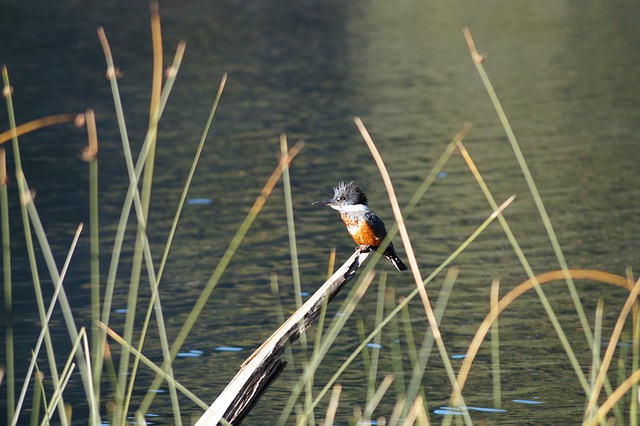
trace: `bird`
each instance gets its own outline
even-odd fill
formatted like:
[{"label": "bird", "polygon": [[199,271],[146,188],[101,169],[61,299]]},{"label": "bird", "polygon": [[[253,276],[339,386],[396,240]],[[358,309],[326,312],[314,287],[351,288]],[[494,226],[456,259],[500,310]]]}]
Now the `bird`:
[{"label": "bird", "polygon": [[[353,182],[340,181],[334,189],[334,195],[332,199],[324,201],[318,201],[311,204],[316,205],[324,205],[337,210],[346,226],[349,233],[355,242],[363,249],[370,248],[376,251],[388,233],[382,220],[369,209],[367,196],[362,188]],[[382,255],[391,262],[398,271],[406,271],[408,268],[396,254],[393,244],[390,241]]]}]

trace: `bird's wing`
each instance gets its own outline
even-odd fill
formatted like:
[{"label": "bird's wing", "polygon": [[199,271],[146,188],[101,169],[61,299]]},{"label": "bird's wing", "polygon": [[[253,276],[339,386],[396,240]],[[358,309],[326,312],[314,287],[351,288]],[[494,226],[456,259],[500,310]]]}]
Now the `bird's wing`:
[{"label": "bird's wing", "polygon": [[385,226],[382,220],[378,216],[371,212],[367,212],[365,216],[369,224],[370,224],[375,235],[381,239],[383,239],[386,237],[387,233]]}]

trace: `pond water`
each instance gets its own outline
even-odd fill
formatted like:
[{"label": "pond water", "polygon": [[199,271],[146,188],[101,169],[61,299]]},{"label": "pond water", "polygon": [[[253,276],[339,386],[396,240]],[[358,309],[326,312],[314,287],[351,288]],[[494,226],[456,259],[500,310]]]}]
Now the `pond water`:
[{"label": "pond water", "polygon": [[[499,203],[515,193],[518,199],[504,214],[536,274],[560,268],[503,129],[472,62],[461,29],[469,26],[539,189],[570,268],[602,269],[623,276],[627,267],[638,269],[640,192],[640,107],[639,5],[633,2],[500,1],[282,1],[278,2],[190,0],[161,5],[164,49],[168,64],[180,39],[188,42],[185,58],[160,127],[149,228],[153,256],[159,261],[180,194],[223,72],[230,77],[196,173],[160,289],[169,335],[175,335],[277,161],[280,134],[285,131],[291,144],[301,138],[307,143],[290,170],[303,291],[311,294],[323,281],[330,250],[335,247],[340,264],[354,247],[335,211],[311,206],[311,202],[329,197],[338,180],[355,180],[366,188],[372,209],[391,225],[393,217],[378,170],[352,119],[361,116],[385,160],[402,207],[408,202],[456,132],[466,121],[474,124],[464,142]],[[9,69],[18,123],[57,113],[96,109],[100,146],[101,259],[104,279],[127,183],[124,159],[97,29],[104,26],[121,76],[119,82],[132,144],[139,150],[147,125],[152,65],[148,5],[104,2],[8,1],[1,5],[0,60]],[[175,364],[178,379],[207,403],[213,401],[247,356],[278,327],[271,276],[277,274],[285,313],[295,308],[282,185],[278,185],[233,260]],[[511,306],[501,319],[502,411],[492,411],[491,368],[487,347],[476,363],[465,394],[474,421],[501,424],[571,424],[583,415],[585,395],[538,299],[532,291]],[[37,191],[36,205],[58,262],[62,263],[78,222],[88,223],[88,170],[78,156],[86,142],[83,131],[63,124],[21,138],[21,153],[29,186]],[[406,223],[423,276],[429,275],[492,211],[460,155],[454,155]],[[528,278],[498,223],[494,223],[454,263],[460,270],[441,326],[444,339],[455,368],[488,309],[491,280],[500,278],[502,294]],[[24,370],[39,327],[17,201],[17,186],[12,178],[10,197],[17,372]],[[89,326],[88,234],[85,230],[65,284],[79,324]],[[587,375],[591,356],[564,282],[546,290]],[[606,343],[627,293],[614,287],[577,282],[590,322],[599,297],[606,297],[603,339]],[[433,355],[423,383],[432,422],[440,422],[451,389],[439,358]],[[340,381],[345,386],[336,424],[348,424],[355,406],[364,407],[365,376],[360,358]],[[280,413],[296,373],[287,370],[244,423],[258,425]],[[327,380],[359,342],[355,321],[350,320],[316,378],[318,385]],[[387,262],[376,267],[385,274],[397,300],[415,288],[410,274],[397,274]],[[112,319],[117,330],[125,315],[128,272],[126,262],[120,272]],[[354,314],[372,330],[377,296],[374,284]],[[154,423],[172,423],[168,399],[161,393],[152,409]],[[428,327],[418,299],[409,305],[418,342]],[[61,314],[53,317],[54,340],[64,347],[67,336]],[[388,336],[383,334],[381,376],[392,371]],[[392,391],[375,414],[389,417],[396,399]],[[185,400],[184,418],[200,416],[201,410]],[[159,346],[154,339],[148,346],[148,356],[160,361]],[[444,273],[428,289],[435,302]],[[129,232],[124,255],[132,253],[134,233]],[[0,116],[0,131],[9,128],[5,113]],[[397,252],[405,259],[405,249],[396,237]]]}]

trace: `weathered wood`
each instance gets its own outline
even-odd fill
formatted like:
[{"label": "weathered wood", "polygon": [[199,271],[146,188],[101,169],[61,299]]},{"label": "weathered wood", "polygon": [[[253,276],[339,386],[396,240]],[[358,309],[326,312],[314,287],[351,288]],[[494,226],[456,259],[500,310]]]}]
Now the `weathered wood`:
[{"label": "weathered wood", "polygon": [[305,331],[317,318],[325,300],[329,301],[354,277],[357,270],[368,256],[370,252],[357,249],[353,255],[292,315],[242,364],[240,370],[209,408],[197,422],[195,426],[209,426],[218,425],[222,418],[231,424],[238,425],[251,410],[262,395],[275,380],[286,366],[286,362],[281,359],[285,345],[298,339],[301,333]]}]

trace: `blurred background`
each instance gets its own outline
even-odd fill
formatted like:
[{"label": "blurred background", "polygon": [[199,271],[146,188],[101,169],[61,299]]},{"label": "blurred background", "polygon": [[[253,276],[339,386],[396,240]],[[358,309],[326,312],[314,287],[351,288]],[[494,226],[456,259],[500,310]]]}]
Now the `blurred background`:
[{"label": "blurred background", "polygon": [[[218,1],[192,0],[160,3],[166,66],[170,64],[178,41],[186,40],[186,54],[160,126],[148,232],[155,260],[160,259],[177,203],[222,75],[230,75],[188,198],[206,201],[186,205],[160,289],[170,337],[175,336],[234,233],[278,161],[280,133],[286,133],[290,144],[303,139],[307,144],[292,165],[291,176],[303,291],[312,293],[324,281],[330,249],[337,248],[337,263],[343,263],[355,247],[335,211],[310,206],[313,201],[329,198],[338,180],[355,180],[367,190],[371,208],[391,226],[393,217],[380,175],[352,119],[361,116],[385,160],[402,207],[406,204],[464,122],[474,123],[464,142],[499,203],[514,193],[519,197],[505,215],[537,274],[559,268],[552,249],[502,127],[469,55],[461,29],[468,25],[533,174],[570,267],[600,269],[624,276],[626,267],[639,267],[640,147],[640,49],[639,4],[631,1],[417,1]],[[147,2],[5,1],[0,2],[0,63],[8,66],[18,124],[51,114],[95,110],[99,128],[101,260],[105,273],[128,181],[104,59],[95,29],[104,26],[120,76],[119,82],[130,138],[137,154],[147,130],[152,66],[149,8]],[[212,402],[244,360],[278,326],[274,306],[280,299],[287,314],[295,308],[282,185],[278,185],[233,261],[184,349],[200,355],[176,360],[176,377],[205,401]],[[584,394],[536,296],[532,293],[513,305],[502,321],[504,413],[481,414],[502,424],[545,423],[582,416]],[[87,133],[68,124],[20,137],[23,167],[57,260],[61,266],[78,223],[88,223],[88,167],[80,158]],[[460,155],[453,156],[406,224],[424,276],[428,275],[492,212]],[[488,309],[490,280],[501,279],[502,294],[527,278],[502,230],[496,222],[454,262],[461,270],[443,321],[443,336],[451,355],[463,353]],[[10,184],[17,370],[23,372],[39,329],[20,218],[15,177]],[[85,230],[65,284],[77,319],[89,321],[89,245]],[[548,292],[578,352],[591,359],[564,283],[550,285]],[[264,417],[279,414],[295,371],[287,371],[244,424],[263,424]],[[579,289],[590,319],[598,296],[607,296],[605,316],[613,321],[626,296],[622,290],[581,283]],[[430,412],[445,404],[451,388],[435,354],[424,383]],[[360,362],[345,375],[340,424],[347,424],[352,405],[363,405],[361,391],[364,375]],[[489,363],[476,361],[477,377],[466,390],[468,405],[491,407],[491,395],[486,391]],[[359,341],[353,320],[324,366],[327,380]],[[399,298],[415,288],[409,274],[397,274],[387,262],[378,265]],[[120,271],[112,326],[123,320],[129,274],[125,262]],[[160,394],[153,408],[157,423],[171,423],[167,400]],[[411,306],[416,334],[427,330],[423,308],[417,300]],[[364,319],[376,307],[374,287],[354,315]],[[52,324],[63,346],[68,338],[59,314]],[[272,274],[278,274],[280,296],[273,295],[268,284]],[[150,342],[148,356],[160,361],[159,345]],[[130,226],[125,252],[132,253],[135,228]],[[0,115],[0,132],[9,128],[5,106]],[[201,410],[185,402],[185,412],[197,417]],[[389,414],[395,400],[384,401],[380,413]],[[13,174],[12,150],[8,144],[9,174]],[[442,277],[429,290],[435,300]],[[395,246],[403,259],[406,254],[398,237]],[[215,348],[238,347],[233,353]]]}]

